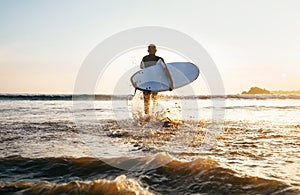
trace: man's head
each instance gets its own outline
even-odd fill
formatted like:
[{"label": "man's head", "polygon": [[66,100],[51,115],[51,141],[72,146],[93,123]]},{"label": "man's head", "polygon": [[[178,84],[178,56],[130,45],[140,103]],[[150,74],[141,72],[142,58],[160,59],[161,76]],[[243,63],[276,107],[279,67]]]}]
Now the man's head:
[{"label": "man's head", "polygon": [[154,44],[150,44],[148,47],[148,51],[150,55],[151,54],[155,55],[155,54],[157,50],[156,51],[156,46]]}]

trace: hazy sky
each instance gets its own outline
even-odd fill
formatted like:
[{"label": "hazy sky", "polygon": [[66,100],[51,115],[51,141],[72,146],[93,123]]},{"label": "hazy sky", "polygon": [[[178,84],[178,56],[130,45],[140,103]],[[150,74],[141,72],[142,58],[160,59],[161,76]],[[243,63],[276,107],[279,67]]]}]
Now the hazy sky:
[{"label": "hazy sky", "polygon": [[[81,64],[92,49],[102,41],[114,34],[130,28],[146,26],[160,26],[174,29],[190,36],[200,43],[207,51],[215,62],[222,76],[226,93],[238,93],[252,86],[258,86],[273,90],[281,89],[286,90],[300,89],[299,83],[300,67],[300,1],[296,0],[206,0],[168,1],[144,0],[95,1],[57,0],[41,1],[1,0],[0,8],[0,93],[72,93],[76,76]],[[105,85],[96,93],[110,93],[115,88],[116,82],[108,76]],[[138,51],[126,56],[132,61],[130,66],[134,67],[146,53],[146,48],[145,53]],[[168,55],[166,61],[176,61],[176,56],[172,59],[172,55]],[[121,57],[114,62],[122,65]],[[114,71],[113,67],[119,68],[115,65],[110,67]],[[166,54],[161,50],[160,55]],[[124,63],[128,63],[125,58]]]}]

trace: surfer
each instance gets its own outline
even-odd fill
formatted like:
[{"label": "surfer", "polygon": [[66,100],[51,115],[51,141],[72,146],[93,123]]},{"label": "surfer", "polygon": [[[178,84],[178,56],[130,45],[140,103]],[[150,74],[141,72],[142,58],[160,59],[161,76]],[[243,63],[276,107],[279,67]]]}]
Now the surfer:
[{"label": "surfer", "polygon": [[[155,45],[154,44],[150,44],[148,47],[148,51],[149,55],[144,56],[141,62],[140,67],[142,69],[152,66],[160,62],[164,63],[164,59],[161,57],[155,55],[157,50]],[[157,105],[157,100],[158,92],[153,92],[145,90],[143,90],[144,102],[144,111],[147,118],[145,119],[149,121],[150,120],[149,111],[150,105],[150,101],[152,98],[154,105]]]}]

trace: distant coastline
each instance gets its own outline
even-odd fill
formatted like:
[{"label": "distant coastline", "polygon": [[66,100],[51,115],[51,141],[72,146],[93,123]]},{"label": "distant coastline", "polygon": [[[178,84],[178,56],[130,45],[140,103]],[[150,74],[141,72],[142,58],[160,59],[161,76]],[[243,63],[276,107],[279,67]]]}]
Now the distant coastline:
[{"label": "distant coastline", "polygon": [[270,91],[264,88],[255,87],[251,87],[249,91],[243,91],[242,94],[266,94],[283,95],[300,95],[300,90],[287,91],[281,90]]}]

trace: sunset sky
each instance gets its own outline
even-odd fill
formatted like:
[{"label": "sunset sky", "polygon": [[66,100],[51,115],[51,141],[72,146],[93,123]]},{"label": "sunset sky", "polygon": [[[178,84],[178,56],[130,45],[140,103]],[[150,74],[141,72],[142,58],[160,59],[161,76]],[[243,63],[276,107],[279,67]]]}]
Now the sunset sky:
[{"label": "sunset sky", "polygon": [[[0,4],[0,93],[72,93],[78,71],[82,63],[92,49],[104,40],[114,34],[131,28],[147,26],[158,26],[170,28],[189,35],[204,47],[213,59],[219,70],[222,77],[226,93],[231,94],[239,93],[253,86],[257,86],[272,90],[299,90],[300,72],[300,0],[255,0],[251,1],[241,0],[215,0],[211,1],[203,0],[173,1],[175,0],[158,1],[154,0],[150,1],[139,0],[125,1],[94,1],[58,0],[40,1],[2,0]],[[148,52],[139,49],[112,61],[111,72],[117,71],[122,77],[122,72],[117,68],[126,64],[128,68],[138,66],[140,59]],[[116,84],[116,77],[106,76],[105,85],[95,93],[111,93]],[[177,55],[161,49],[157,54],[165,58],[167,62],[179,60]],[[198,82],[193,85],[202,84]]]}]

